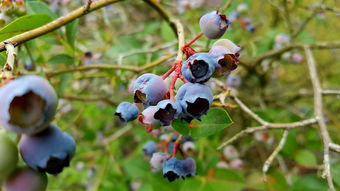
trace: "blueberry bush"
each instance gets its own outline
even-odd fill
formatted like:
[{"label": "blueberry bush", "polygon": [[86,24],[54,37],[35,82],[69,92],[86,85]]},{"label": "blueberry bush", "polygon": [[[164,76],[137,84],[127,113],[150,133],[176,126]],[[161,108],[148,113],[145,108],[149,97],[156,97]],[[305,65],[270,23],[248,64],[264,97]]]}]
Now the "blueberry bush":
[{"label": "blueberry bush", "polygon": [[0,77],[0,191],[88,190],[151,191],[156,190],[175,191],[239,191],[243,190],[298,191],[310,190],[321,191],[340,189],[340,121],[338,115],[340,110],[339,57],[339,16],[340,10],[336,1],[316,0],[276,0],[260,1],[238,0],[0,0],[0,61],[3,66]]}]

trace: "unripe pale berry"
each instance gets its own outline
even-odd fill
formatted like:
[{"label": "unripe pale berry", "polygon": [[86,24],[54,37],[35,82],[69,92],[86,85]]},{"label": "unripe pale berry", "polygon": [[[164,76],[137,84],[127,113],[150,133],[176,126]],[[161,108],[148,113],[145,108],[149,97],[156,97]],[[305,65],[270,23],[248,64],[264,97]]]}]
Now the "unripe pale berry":
[{"label": "unripe pale berry", "polygon": [[181,70],[183,77],[189,81],[189,82],[196,83],[203,83],[209,80],[213,73],[215,69],[215,63],[208,53],[196,53],[188,58],[183,64]]},{"label": "unripe pale berry", "polygon": [[217,11],[213,11],[204,15],[200,18],[200,26],[201,30],[206,37],[210,39],[215,39],[219,38],[224,34],[230,23],[229,22],[225,15],[217,13],[219,12]]},{"label": "unripe pale berry", "polygon": [[142,124],[147,125],[153,127],[159,127],[160,125],[160,121],[154,118],[155,113],[159,110],[158,109],[156,106],[149,106],[141,112],[138,118],[138,119]]},{"label": "unripe pale berry", "polygon": [[226,82],[227,87],[234,88],[238,88],[240,86],[241,82],[241,80],[239,76],[235,74],[231,74],[227,77]]},{"label": "unripe pale berry", "polygon": [[163,164],[169,156],[170,155],[165,153],[159,152],[155,153],[154,152],[150,160],[150,164],[152,168],[153,172],[158,172],[162,169],[163,165]]},{"label": "unripe pale berry", "polygon": [[47,187],[47,184],[48,180],[46,174],[35,171],[30,168],[26,167],[22,168],[19,168],[14,171],[6,180],[3,187],[4,191],[45,191]]},{"label": "unripe pale berry", "polygon": [[34,134],[40,132],[46,128],[53,119],[57,108],[57,96],[54,90],[47,80],[35,75],[30,75],[26,76],[20,77],[8,83],[0,89],[0,124],[9,130],[17,133]]},{"label": "unripe pale berry", "polygon": [[18,161],[18,150],[16,146],[12,140],[3,133],[0,133],[0,182],[5,178],[16,168]]},{"label": "unripe pale berry", "polygon": [[116,110],[115,115],[119,117],[119,118],[122,122],[126,122],[131,121],[137,119],[139,111],[137,106],[131,103],[127,102],[121,102],[118,106]]},{"label": "unripe pale berry", "polygon": [[32,136],[27,135],[23,135],[20,141],[19,146],[21,155],[26,164],[30,167],[37,171],[44,172],[55,175],[61,172],[64,168],[69,166],[70,162],[74,155],[76,150],[76,146],[75,141],[71,135],[61,130],[55,126],[51,125],[46,129],[42,132]]}]

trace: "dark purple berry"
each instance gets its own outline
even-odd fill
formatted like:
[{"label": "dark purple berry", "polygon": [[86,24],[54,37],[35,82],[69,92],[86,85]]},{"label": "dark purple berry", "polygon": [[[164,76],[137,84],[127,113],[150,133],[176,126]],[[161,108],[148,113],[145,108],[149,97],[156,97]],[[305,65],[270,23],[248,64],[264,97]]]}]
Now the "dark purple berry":
[{"label": "dark purple berry", "polygon": [[45,191],[47,187],[47,184],[48,180],[46,174],[44,173],[37,172],[31,169],[31,168],[26,167],[24,168],[19,168],[14,171],[7,179],[4,183],[3,187],[4,191]]},{"label": "dark purple berry", "polygon": [[42,172],[46,172],[54,175],[60,173],[64,168],[69,166],[70,162],[74,155],[76,150],[76,146],[75,141],[72,136],[56,127],[57,126],[50,125],[47,129],[40,133],[32,136],[27,135],[23,135],[20,141],[19,146],[21,155],[23,159],[27,165],[35,170]]},{"label": "dark purple berry", "polygon": [[154,117],[156,119],[160,121],[162,125],[166,126],[171,124],[171,122],[175,119],[177,119],[180,114],[181,114],[182,110],[180,103],[176,101],[168,100],[162,100],[156,106],[158,110],[155,112]]},{"label": "dark purple berry", "polygon": [[215,69],[215,63],[208,53],[196,53],[188,58],[183,64],[181,70],[183,77],[189,81],[189,82],[196,83],[203,83],[209,80],[213,73]]},{"label": "dark purple berry", "polygon": [[218,11],[213,11],[204,15],[200,18],[200,26],[201,30],[206,37],[212,39],[217,39],[221,37],[224,34],[230,23],[226,16],[222,14],[219,14]]},{"label": "dark purple berry", "polygon": [[0,124],[9,130],[17,133],[34,134],[40,132],[46,128],[53,119],[57,108],[57,96],[54,90],[47,80],[35,75],[28,75],[15,79],[4,86],[0,88]]},{"label": "dark purple berry", "polygon": [[156,105],[159,101],[163,99],[167,90],[167,89],[166,85],[161,77],[157,75],[149,73],[145,74],[144,74],[136,79],[134,86],[134,101],[137,103],[142,103],[147,106],[152,105]]},{"label": "dark purple berry", "polygon": [[137,106],[134,104],[127,102],[121,102],[118,106],[116,110],[115,115],[119,117],[122,122],[126,122],[131,121],[137,119],[139,111]]}]

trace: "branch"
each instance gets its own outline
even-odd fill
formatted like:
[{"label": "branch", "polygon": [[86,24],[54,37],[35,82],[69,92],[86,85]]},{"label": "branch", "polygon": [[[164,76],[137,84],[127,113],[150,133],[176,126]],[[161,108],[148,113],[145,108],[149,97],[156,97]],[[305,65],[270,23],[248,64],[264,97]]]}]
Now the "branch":
[{"label": "branch", "polygon": [[334,143],[330,143],[329,146],[330,149],[336,152],[339,152],[340,154],[340,145]]},{"label": "branch", "polygon": [[322,94],[325,95],[340,95],[340,90],[322,90]]},{"label": "branch", "polygon": [[272,162],[278,154],[282,149],[286,142],[288,135],[288,129],[285,129],[283,133],[282,137],[279,144],[274,150],[273,152],[265,162],[262,170],[264,174],[266,174],[269,168],[272,163]]},{"label": "branch", "polygon": [[80,17],[85,15],[93,11],[103,7],[107,5],[119,2],[125,0],[97,0],[99,1],[95,1],[88,6],[83,6],[71,12],[64,16],[60,17],[57,19],[47,24],[37,28],[12,37],[0,43],[0,52],[5,50],[5,43],[3,42],[8,42],[14,44],[12,45],[17,46],[22,43],[27,41],[38,37],[53,31]]},{"label": "branch", "polygon": [[14,45],[10,43],[6,42],[5,43],[5,47],[7,55],[7,59],[5,64],[2,70],[0,77],[5,80],[7,79],[11,79],[13,76],[14,69],[16,64],[16,55],[17,57],[15,50]]},{"label": "branch", "polygon": [[335,191],[335,189],[332,181],[332,177],[330,169],[329,144],[330,146],[331,141],[327,128],[323,113],[322,91],[316,68],[315,60],[310,48],[307,46],[305,46],[304,49],[306,53],[308,67],[310,76],[312,83],[314,94],[314,104],[315,114],[318,121],[320,131],[324,147],[324,154],[323,158],[324,168],[323,177],[328,179],[327,180],[330,190]]}]

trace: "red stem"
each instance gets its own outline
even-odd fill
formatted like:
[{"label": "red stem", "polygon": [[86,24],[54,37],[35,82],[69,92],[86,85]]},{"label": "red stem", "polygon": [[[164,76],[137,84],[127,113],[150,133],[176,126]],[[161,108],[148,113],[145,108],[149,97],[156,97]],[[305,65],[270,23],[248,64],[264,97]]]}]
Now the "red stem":
[{"label": "red stem", "polygon": [[176,67],[176,62],[170,69],[170,70],[165,73],[162,77],[163,81],[164,80],[174,71],[175,71]]},{"label": "red stem", "polygon": [[184,45],[185,46],[183,47],[190,46],[204,34],[201,32],[199,33],[197,34],[199,35],[197,35],[190,41]]},{"label": "red stem", "polygon": [[169,90],[170,94],[170,99],[173,100],[174,100],[174,94],[175,84],[178,78],[178,74],[176,73],[173,77],[171,81]]}]

